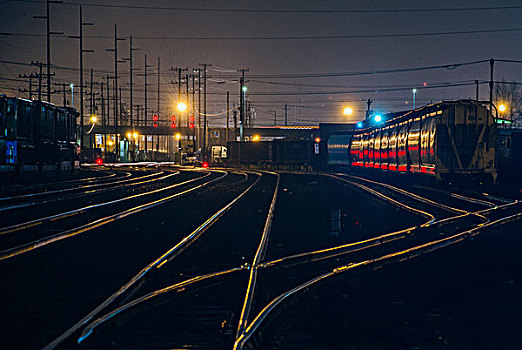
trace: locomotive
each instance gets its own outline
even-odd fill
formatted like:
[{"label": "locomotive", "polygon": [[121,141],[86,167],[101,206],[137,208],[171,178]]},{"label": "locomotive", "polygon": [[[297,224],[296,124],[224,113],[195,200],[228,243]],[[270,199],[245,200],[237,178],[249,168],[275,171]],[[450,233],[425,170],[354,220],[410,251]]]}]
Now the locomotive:
[{"label": "locomotive", "polygon": [[77,112],[71,108],[62,108],[46,102],[19,98],[13,98],[0,95],[0,170],[6,171],[57,170],[73,169],[79,167],[78,147],[76,129]]},{"label": "locomotive", "polygon": [[496,181],[497,171],[495,159],[496,125],[493,116],[483,103],[471,100],[460,100],[456,101],[445,101],[405,112],[393,113],[385,116],[384,121],[370,125],[366,122],[366,127],[355,130],[351,133],[330,137],[328,143],[329,165],[367,171],[380,171],[423,174],[418,176],[430,177],[441,180],[457,177]]}]

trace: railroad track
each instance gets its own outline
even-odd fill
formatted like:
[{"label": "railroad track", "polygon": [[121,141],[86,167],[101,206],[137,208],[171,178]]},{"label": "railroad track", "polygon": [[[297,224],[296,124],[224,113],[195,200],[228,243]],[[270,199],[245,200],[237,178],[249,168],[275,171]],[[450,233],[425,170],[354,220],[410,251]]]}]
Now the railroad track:
[{"label": "railroad track", "polygon": [[[348,243],[267,259],[267,249],[278,201],[278,193],[287,189],[279,189],[280,176],[274,173],[234,172],[237,181],[223,182],[221,193],[229,195],[229,199],[220,209],[209,215],[192,231],[179,237],[171,247],[143,265],[111,294],[73,325],[43,348],[52,349],[63,346],[70,348],[80,345],[95,348],[110,343],[121,348],[141,346],[176,347],[185,344],[209,348],[224,348],[247,349],[262,346],[264,335],[272,322],[305,292],[339,277],[347,278],[372,271],[386,265],[411,259],[452,245],[509,222],[520,219],[520,202],[484,194],[479,198],[453,193],[443,193],[452,200],[442,201],[439,196],[424,195],[368,179],[327,174],[321,177],[355,188],[397,208],[421,218],[419,224]],[[210,188],[219,187],[228,172],[224,171],[208,183],[202,178],[192,179],[187,190],[169,194],[162,190],[159,198],[87,224],[88,231],[166,203],[182,195],[199,193],[204,188],[210,201]],[[41,247],[32,242],[35,247],[12,256],[0,255],[0,259],[7,260]],[[80,225],[71,231],[74,236],[83,232]],[[100,204],[100,209],[114,204],[108,201]],[[133,203],[133,199],[122,198],[118,201]],[[185,343],[176,343],[174,339],[183,339]],[[145,191],[139,198],[149,198]],[[184,201],[191,201],[192,196],[186,196]],[[54,243],[53,238],[48,236],[49,244]],[[58,213],[67,219],[68,213]],[[218,328],[215,320],[222,320]],[[50,217],[40,219],[52,222]]]},{"label": "railroad track", "polygon": [[[110,321],[116,316],[120,316],[144,304],[152,302],[167,294],[175,292],[179,295],[197,285],[218,279],[234,276],[229,283],[236,284],[244,277],[240,272],[247,272],[251,266],[248,261],[253,261],[252,265],[256,266],[263,254],[267,241],[277,193],[277,180],[274,187],[272,176],[276,178],[277,174],[245,173],[244,175],[254,179],[247,178],[237,184],[244,184],[244,189],[229,202],[171,248],[146,266],[117,291],[68,330],[44,348],[52,349],[65,341],[76,338],[78,343],[86,342],[88,347],[91,338],[96,338],[97,329]],[[255,220],[264,225],[260,243],[256,251],[249,235],[240,235],[245,229],[241,227],[230,228],[231,223],[225,221],[237,222],[237,217],[244,217],[246,207],[238,205],[246,201],[250,204],[257,202],[260,194],[266,197],[271,193],[268,212],[264,217],[260,208]],[[192,271],[194,261],[200,261],[204,256],[207,266],[198,266],[197,272],[214,270],[217,265],[224,269],[186,278]],[[237,248],[224,254],[215,249],[205,250],[205,246],[219,246],[224,247],[235,244]],[[161,281],[178,280],[177,283],[159,288]],[[245,303],[252,298],[250,291],[245,299]],[[243,311],[242,316],[247,317],[249,311]],[[249,285],[255,284],[251,275]],[[251,217],[247,220],[252,223],[255,219]],[[222,236],[225,229],[229,234]],[[223,303],[223,298],[219,298],[219,303]],[[248,195],[252,192],[256,192],[254,196]],[[173,276],[174,270],[178,276]]]}]

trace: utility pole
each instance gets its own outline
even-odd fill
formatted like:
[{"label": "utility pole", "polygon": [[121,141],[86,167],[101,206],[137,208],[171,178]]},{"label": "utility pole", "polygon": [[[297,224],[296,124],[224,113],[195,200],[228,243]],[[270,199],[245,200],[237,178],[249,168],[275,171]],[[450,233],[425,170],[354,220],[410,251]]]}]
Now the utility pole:
[{"label": "utility pole", "polygon": [[107,115],[106,113],[107,119],[107,125],[110,125],[110,78],[108,74],[106,76],[107,96],[106,94],[107,108]]},{"label": "utility pole", "polygon": [[490,60],[490,77],[489,86],[490,90],[489,97],[490,109],[490,113],[494,113],[492,112],[493,100],[493,90],[494,84],[493,80],[494,68],[494,60],[492,57]]},{"label": "utility pole", "polygon": [[32,79],[38,76],[32,73],[28,76],[24,74],[24,75],[19,74],[19,78],[28,79],[29,87],[29,91],[28,89],[29,95],[29,99],[32,100],[32,94],[33,90],[32,88],[33,84],[32,83]]},{"label": "utility pole", "polygon": [[129,61],[130,88],[129,97],[130,109],[129,107],[130,119],[130,126],[132,127],[134,126],[133,119],[133,71],[136,69],[133,69],[133,51],[136,51],[140,49],[138,48],[134,48],[132,44],[132,36],[130,36],[129,39],[129,58],[125,58],[124,60]]},{"label": "utility pole", "polygon": [[201,112],[201,71],[199,68],[194,70],[195,73],[197,70],[198,76],[198,114],[197,112],[198,120],[198,129],[197,134],[198,144],[198,148],[202,148],[201,137],[201,120],[200,116]]},{"label": "utility pole", "polygon": [[101,117],[102,125],[106,125],[105,118],[105,105],[104,88],[104,84],[102,81],[100,84],[101,108]]},{"label": "utility pole", "polygon": [[229,103],[230,93],[231,92],[227,91],[226,109],[226,134],[225,143],[227,143],[229,139]]},{"label": "utility pole", "polygon": [[245,111],[245,98],[246,86],[244,85],[245,79],[245,72],[249,70],[247,69],[240,69],[237,71],[241,72],[240,85],[240,137],[240,141],[244,141],[244,133]]},{"label": "utility pole", "polygon": [[204,70],[204,99],[203,103],[204,107],[203,106],[204,111],[203,140],[203,148],[202,146],[203,159],[206,160],[207,135],[207,110],[206,106],[207,98],[207,67],[211,67],[211,64],[204,63],[199,65],[202,66]]},{"label": "utility pole", "polygon": [[66,92],[66,84],[64,83],[60,84],[62,85],[63,91],[63,106],[64,108],[67,107]]},{"label": "utility pole", "polygon": [[369,98],[366,103],[367,103],[367,106],[366,119],[369,119],[370,118],[371,110],[371,105],[373,102],[374,101],[370,98]]},{"label": "utility pole", "polygon": [[285,104],[285,126],[288,126],[288,106],[289,105]]},{"label": "utility pole", "polygon": [[54,0],[46,0],[46,16],[33,16],[34,18],[41,19],[46,19],[46,52],[47,64],[46,62],[47,68],[47,102],[51,103],[51,54],[50,39],[51,35],[59,34],[63,34],[63,32],[51,32],[50,27],[50,4],[62,3],[62,1]]},{"label": "utility pole", "polygon": [[79,36],[70,36],[68,38],[79,39],[79,66],[80,74],[79,72],[80,90],[80,132],[79,130],[80,138],[80,149],[83,150],[84,123],[84,113],[83,109],[84,107],[83,92],[84,88],[83,79],[83,53],[90,52],[95,52],[91,49],[83,49],[83,26],[92,26],[94,23],[89,23],[83,22],[83,18],[82,5],[79,8]]},{"label": "utility pole", "polygon": [[274,111],[274,126],[277,126],[277,111]]},{"label": "utility pole", "polygon": [[476,101],[480,100],[479,99],[479,81],[477,80],[475,80],[476,92]]},{"label": "utility pole", "polygon": [[[196,112],[195,105],[195,75],[193,74],[191,75],[192,79],[192,117],[195,118],[195,110]],[[193,143],[193,151],[196,152],[196,147],[195,128],[195,119],[192,121],[193,125],[192,133]]]},{"label": "utility pole", "polygon": [[94,110],[94,101],[93,84],[94,84],[93,79],[93,69],[91,66],[90,73],[90,106],[89,111],[90,117],[92,117]]},{"label": "utility pole", "polygon": [[[148,92],[147,73],[147,69],[155,66],[151,65],[147,65],[147,56],[145,53],[144,58],[144,121],[145,121],[144,125],[147,126],[148,100]],[[145,144],[147,147],[147,142]],[[144,149],[147,150],[147,149],[148,148]]]},{"label": "utility pole", "polygon": [[124,38],[118,38],[117,33],[117,26],[115,23],[114,28],[114,48],[105,50],[108,51],[114,52],[114,86],[113,84],[114,92],[114,121],[115,131],[116,155],[116,159],[119,159],[120,152],[120,148],[118,135],[119,131],[118,129],[119,123],[119,119],[118,96],[118,70],[117,63],[126,62],[122,60],[118,60],[117,47],[118,49],[118,41],[125,40]]},{"label": "utility pole", "polygon": [[158,118],[160,115],[160,57],[158,57],[157,63],[158,61],[157,70],[157,108]]}]

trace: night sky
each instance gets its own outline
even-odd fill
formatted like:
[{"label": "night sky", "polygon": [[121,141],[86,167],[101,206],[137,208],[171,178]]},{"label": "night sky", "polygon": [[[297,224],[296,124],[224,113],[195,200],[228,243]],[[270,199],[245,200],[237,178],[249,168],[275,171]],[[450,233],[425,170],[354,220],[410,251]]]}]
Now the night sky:
[{"label": "night sky", "polygon": [[[320,122],[341,122],[347,120],[342,114],[343,107],[349,105],[355,109],[348,121],[363,119],[367,98],[374,99],[373,109],[384,113],[412,108],[412,88],[417,88],[417,106],[446,99],[475,98],[475,80],[489,81],[489,62],[439,69],[357,75],[343,74],[417,68],[480,61],[492,58],[520,60],[522,55],[522,5],[521,1],[411,1],[299,1],[295,0],[263,1],[163,1],[159,0],[113,1],[65,1],[61,4],[51,4],[51,30],[65,33],[51,40],[53,65],[73,69],[54,69],[56,75],[53,81],[78,84],[78,40],[66,37],[78,34],[79,4],[83,5],[84,21],[95,25],[84,27],[84,48],[96,50],[84,56],[85,80],[89,79],[89,69],[94,67],[95,79],[100,81],[114,69],[113,53],[104,50],[113,47],[114,25],[118,25],[118,36],[125,37],[134,36],[133,45],[141,50],[134,52],[134,68],[139,68],[135,75],[134,104],[143,104],[143,59],[145,53],[149,64],[156,65],[157,57],[161,57],[161,112],[164,116],[173,110],[178,88],[172,83],[177,77],[170,67],[198,68],[200,63],[209,63],[208,114],[218,114],[225,110],[226,92],[230,91],[232,103],[237,105],[239,86],[237,68],[247,68],[248,98],[253,101],[257,114],[256,126],[272,126],[276,111],[279,125],[283,121],[284,105],[289,104],[289,125],[315,125]],[[37,60],[46,62],[45,20],[32,18],[36,15],[45,15],[45,2],[35,1],[0,1],[0,32],[16,35],[0,35],[0,92],[25,97],[29,94],[17,92],[19,87],[28,88],[28,84],[19,81],[18,75],[38,71],[35,67],[14,64],[5,62],[29,63]],[[495,80],[522,81],[522,64],[497,62],[495,66]],[[129,64],[122,62],[119,66],[124,100],[128,99]],[[149,108],[156,105],[156,76],[150,76]],[[119,42],[119,57],[129,57],[129,44],[127,40]],[[210,126],[224,125],[223,115],[210,118]],[[488,84],[480,84],[480,99],[488,99]],[[61,104],[62,95],[55,95],[53,101]],[[440,88],[432,88],[439,85],[451,85]],[[156,68],[150,68],[149,73],[154,73]]]}]

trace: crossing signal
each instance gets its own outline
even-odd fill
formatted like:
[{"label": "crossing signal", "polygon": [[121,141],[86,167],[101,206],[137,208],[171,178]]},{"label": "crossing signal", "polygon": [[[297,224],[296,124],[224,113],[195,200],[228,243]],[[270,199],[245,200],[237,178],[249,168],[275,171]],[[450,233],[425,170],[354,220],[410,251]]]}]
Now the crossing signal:
[{"label": "crossing signal", "polygon": [[176,128],[176,123],[174,122],[171,123],[171,128],[174,128],[172,129]]},{"label": "crossing signal", "polygon": [[155,120],[153,123],[153,127],[156,128],[158,127],[158,124]]},{"label": "crossing signal", "polygon": [[189,125],[189,128],[192,129],[194,128],[194,123],[191,122]]},{"label": "crossing signal", "polygon": [[153,121],[158,121],[159,119],[158,115],[153,115]]},{"label": "crossing signal", "polygon": [[195,119],[193,115],[192,115],[190,117],[189,115],[189,120],[192,124],[193,123]]},{"label": "crossing signal", "polygon": [[171,119],[174,123],[176,121],[176,117],[177,116],[173,115],[172,114]]}]

